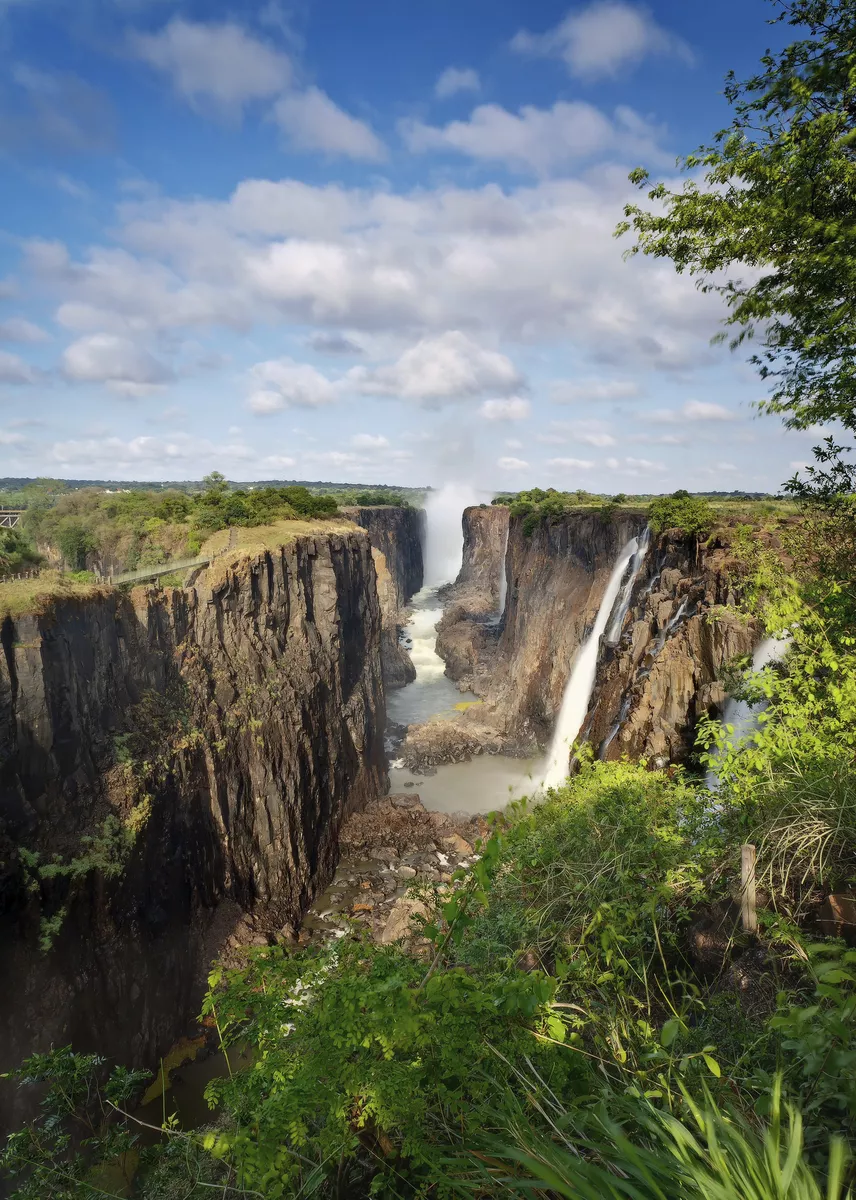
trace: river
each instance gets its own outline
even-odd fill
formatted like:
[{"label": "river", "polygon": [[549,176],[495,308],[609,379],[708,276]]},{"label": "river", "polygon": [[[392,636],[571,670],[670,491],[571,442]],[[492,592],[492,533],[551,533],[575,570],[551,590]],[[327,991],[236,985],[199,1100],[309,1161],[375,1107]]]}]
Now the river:
[{"label": "river", "polygon": [[[463,548],[462,509],[478,502],[481,497],[453,484],[426,501],[425,587],[410,600],[411,615],[402,637],[411,657],[417,674],[414,682],[386,694],[388,720],[406,726],[432,719],[456,719],[462,708],[479,700],[472,692],[461,691],[445,674],[445,664],[436,651],[436,625],[444,612],[438,589],[456,579],[461,566]],[[442,765],[433,774],[414,774],[393,760],[390,770],[390,792],[413,789],[429,811],[483,813],[505,807],[509,801],[534,792],[543,761],[498,755],[479,755],[468,762]]]}]

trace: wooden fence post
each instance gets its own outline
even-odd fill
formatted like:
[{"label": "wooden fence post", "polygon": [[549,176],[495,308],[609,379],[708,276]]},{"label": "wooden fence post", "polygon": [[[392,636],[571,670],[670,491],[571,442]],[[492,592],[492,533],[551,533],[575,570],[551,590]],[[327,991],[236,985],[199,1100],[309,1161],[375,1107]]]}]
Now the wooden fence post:
[{"label": "wooden fence post", "polygon": [[741,913],[744,932],[753,933],[757,932],[756,871],[756,847],[752,844],[743,844],[741,848]]}]

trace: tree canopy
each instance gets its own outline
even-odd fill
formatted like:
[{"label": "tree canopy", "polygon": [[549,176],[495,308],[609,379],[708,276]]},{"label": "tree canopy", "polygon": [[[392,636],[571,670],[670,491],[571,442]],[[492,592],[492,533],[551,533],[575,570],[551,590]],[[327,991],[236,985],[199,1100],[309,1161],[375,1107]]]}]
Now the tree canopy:
[{"label": "tree canopy", "polygon": [[758,346],[752,360],[772,386],[760,409],[782,414],[788,427],[803,429],[820,422],[839,421],[847,430],[856,430],[856,54],[856,7],[851,0],[773,0],[777,20],[808,34],[779,52],[764,54],[759,72],[743,82],[729,74],[725,93],[734,110],[733,121],[709,144],[679,161],[680,168],[691,175],[679,189],[653,182],[642,168],[630,176],[647,195],[648,206],[628,205],[617,235],[633,231],[637,240],[630,251],[671,259],[679,271],[696,275],[701,290],[719,292],[728,306],[727,324],[734,332],[732,346],[753,338]]}]

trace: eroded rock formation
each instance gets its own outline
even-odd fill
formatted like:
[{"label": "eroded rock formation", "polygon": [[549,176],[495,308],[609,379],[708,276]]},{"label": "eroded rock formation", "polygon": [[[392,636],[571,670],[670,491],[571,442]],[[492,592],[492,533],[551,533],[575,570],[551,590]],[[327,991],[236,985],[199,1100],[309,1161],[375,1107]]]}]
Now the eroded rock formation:
[{"label": "eroded rock formation", "polygon": [[387,687],[401,687],[415,679],[415,670],[409,655],[399,643],[399,632],[406,620],[405,611],[408,601],[423,585],[423,529],[424,513],[419,510],[388,506],[366,506],[344,509],[342,513],[368,533],[374,553],[382,618],[381,654],[384,680]]},{"label": "eroded rock formation", "polygon": [[[462,689],[481,692],[494,668],[500,629],[501,580],[505,571],[505,553],[509,530],[509,511],[506,507],[481,505],[465,508],[462,521],[463,533],[462,566],[455,582],[440,591],[447,607],[437,627],[437,651],[446,663],[447,673]],[[480,677],[478,683],[473,679],[477,673]]]},{"label": "eroded rock formation", "polygon": [[[89,599],[48,602],[39,614],[3,622],[0,661],[0,976],[0,1071],[16,1064],[29,1052],[68,1042],[139,1066],[154,1063],[197,1010],[207,965],[243,910],[261,937],[297,924],[317,891],[328,883],[336,866],[341,819],[386,789],[380,656],[381,622],[371,548],[364,533],[356,531],[300,537],[281,549],[205,573],[194,588],[100,593]],[[37,852],[40,864],[90,855],[98,845],[83,840],[95,834],[121,859],[120,869],[45,879],[27,858]],[[132,788],[135,766],[120,760],[139,751],[141,731],[155,770],[146,774],[147,800]],[[0,1126],[14,1123],[17,1092],[0,1095]],[[52,917],[62,924],[50,950],[41,952],[38,943]],[[121,843],[136,819],[140,830],[122,860]]]},{"label": "eroded rock formation", "polygon": [[[573,512],[560,519],[542,520],[527,537],[521,519],[511,519],[507,556],[508,598],[499,628],[463,599],[455,600],[439,625],[438,650],[447,663],[447,674],[484,701],[455,720],[411,726],[402,754],[411,770],[467,758],[478,752],[526,754],[547,746],[576,653],[593,624],[611,571],[622,547],[645,528],[645,513],[625,510],[611,518],[592,511]],[[724,702],[723,667],[737,656],[750,653],[762,632],[739,611],[739,564],[729,550],[727,529],[711,546],[700,547],[674,533],[653,540],[635,585],[617,645],[601,645],[594,691],[582,735],[605,757],[643,757],[657,765],[684,760],[692,753],[698,719],[703,713],[718,710]],[[487,550],[471,559],[488,559]]]}]

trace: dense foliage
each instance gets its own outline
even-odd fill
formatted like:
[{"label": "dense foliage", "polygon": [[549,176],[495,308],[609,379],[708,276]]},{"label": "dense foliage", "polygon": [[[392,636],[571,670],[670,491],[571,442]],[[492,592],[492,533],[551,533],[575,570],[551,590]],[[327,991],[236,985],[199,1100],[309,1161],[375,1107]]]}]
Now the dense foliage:
[{"label": "dense foliage", "polygon": [[18,529],[0,529],[0,577],[17,574],[35,567],[40,563],[41,557],[35,549],[30,540]]},{"label": "dense foliage", "polygon": [[715,521],[715,514],[709,503],[702,497],[692,496],[685,490],[679,490],[668,496],[661,497],[651,503],[648,509],[648,521],[655,533],[668,529],[677,529],[687,536],[699,539],[706,537],[710,533]]},{"label": "dense foliage", "polygon": [[[141,1148],[132,1109],[140,1078],[119,1068],[106,1081],[101,1061],[60,1048],[24,1063],[17,1079],[43,1088],[43,1116],[10,1137],[0,1159],[19,1200],[129,1195],[155,1200],[195,1200],[212,1195],[270,1198],[564,1197],[612,1200],[842,1200],[853,1195],[856,1130],[856,952],[821,921],[824,898],[856,881],[856,505],[832,446],[800,493],[805,519],[782,531],[776,552],[744,530],[735,536],[752,617],[780,642],[777,662],[745,677],[741,695],[758,705],[755,728],[741,736],[712,720],[701,729],[712,784],[678,770],[648,771],[645,764],[597,763],[581,747],[578,773],[534,808],[519,803],[496,821],[479,857],[449,885],[428,888],[428,917],[415,919],[415,947],[374,945],[358,929],[306,951],[260,948],[243,971],[214,971],[204,1009],[224,1048],[245,1047],[250,1064],[208,1085],[213,1119],[205,1130],[179,1130],[166,1118],[161,1142]],[[729,89],[739,116],[706,159],[714,187],[652,196],[666,201],[666,216],[630,212],[644,248],[704,274],[739,260],[767,270],[753,286],[726,285],[735,323],[766,327],[763,367],[780,381],[769,403],[796,425],[834,414],[852,429],[850,168],[856,14],[846,0],[793,0],[783,15],[809,24],[812,39],[766,60],[758,78]],[[652,503],[652,524],[703,537],[710,514],[685,492]],[[740,846],[758,847],[759,933],[744,933],[740,920]],[[535,524],[591,498],[536,489],[512,498],[512,512]],[[234,494],[213,478],[198,511],[223,513]]]},{"label": "dense foliage", "polygon": [[326,517],[339,511],[334,497],[313,493],[301,486],[262,487],[251,490],[231,490],[223,477],[213,472],[202,491],[195,494],[166,490],[107,492],[95,488],[70,491],[54,497],[35,497],[23,517],[23,530],[33,542],[55,548],[69,569],[82,570],[91,551],[118,561],[127,569],[168,562],[173,558],[197,552],[203,541],[213,532],[231,526],[258,526],[284,519]]},{"label": "dense foliage", "polygon": [[856,197],[856,12],[851,0],[781,0],[778,19],[809,34],[778,53],[764,56],[759,73],[742,83],[730,77],[725,91],[735,113],[731,126],[718,134],[713,144],[683,159],[683,168],[694,176],[675,192],[662,183],[652,185],[642,169],[634,177],[653,207],[629,206],[619,232],[634,231],[638,238],[633,250],[671,259],[679,270],[695,274],[702,289],[722,294],[729,308],[728,324],[737,330],[735,343],[754,337],[760,348],[753,361],[774,387],[760,407],[783,414],[789,427],[806,428],[817,422],[837,420],[848,430],[856,430],[856,230],[852,218]]}]

